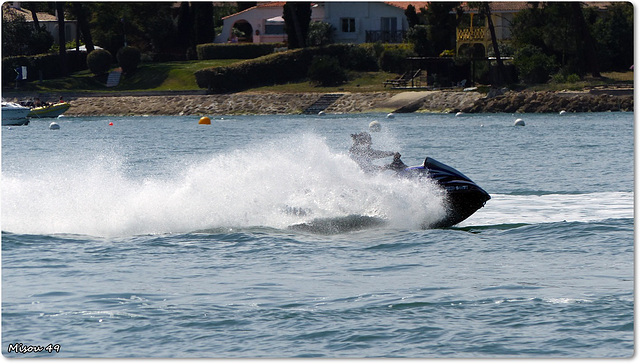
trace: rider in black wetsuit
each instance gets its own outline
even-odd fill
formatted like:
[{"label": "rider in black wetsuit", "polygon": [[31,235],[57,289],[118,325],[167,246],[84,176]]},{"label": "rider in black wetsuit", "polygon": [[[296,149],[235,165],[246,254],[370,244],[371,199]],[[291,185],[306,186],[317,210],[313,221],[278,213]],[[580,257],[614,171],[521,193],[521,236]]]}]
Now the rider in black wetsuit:
[{"label": "rider in black wetsuit", "polygon": [[[372,142],[370,133],[365,132],[354,134],[350,134],[353,140],[353,144],[349,151],[350,156],[365,172],[370,173],[377,171],[388,169],[397,170],[401,170],[407,167],[400,159],[401,155],[397,152],[384,151],[372,149],[371,146]],[[373,164],[373,160],[387,157],[394,156],[394,159],[392,163],[386,166],[381,167]]]}]

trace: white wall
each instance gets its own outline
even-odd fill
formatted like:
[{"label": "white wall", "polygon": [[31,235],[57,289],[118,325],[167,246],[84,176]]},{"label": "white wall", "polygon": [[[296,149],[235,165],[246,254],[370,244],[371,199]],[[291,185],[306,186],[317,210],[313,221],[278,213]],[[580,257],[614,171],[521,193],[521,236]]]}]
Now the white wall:
[{"label": "white wall", "polygon": [[[283,16],[283,7],[271,7],[270,6],[253,8],[240,13],[235,14],[223,19],[223,29],[220,35],[215,38],[215,43],[225,43],[230,39],[233,26],[236,22],[244,20],[251,24],[254,33],[253,37],[254,43],[283,42],[286,38],[286,34],[281,36],[275,35],[265,35],[265,24],[267,19]],[[312,21],[322,20],[324,16],[324,9],[320,6],[312,8],[312,13],[311,17]],[[260,31],[260,37],[255,35],[256,30]]]},{"label": "white wall", "polygon": [[[325,22],[332,24],[335,29],[335,41],[346,43],[364,43],[366,39],[366,31],[377,31],[381,30],[381,17],[396,17],[397,30],[408,30],[408,26],[403,9],[380,2],[324,2],[325,14]],[[341,18],[355,18],[355,32],[343,32]]]},{"label": "white wall", "polygon": [[[323,21],[331,24],[335,29],[335,41],[339,43],[364,43],[366,39],[366,31],[381,31],[381,17],[395,17],[397,31],[408,30],[408,25],[403,9],[380,2],[335,2],[329,1],[320,3],[312,8],[312,21]],[[224,43],[229,40],[233,26],[236,22],[243,20],[251,24],[254,34],[253,39],[255,43],[264,42],[279,42],[284,40],[287,36],[266,36],[264,30],[266,19],[281,16],[283,11],[282,7],[270,7],[257,7],[228,17],[223,20],[223,29],[221,35],[215,38],[215,43]],[[343,32],[341,18],[355,18],[355,32]],[[255,30],[260,30],[260,37],[255,36]]]}]

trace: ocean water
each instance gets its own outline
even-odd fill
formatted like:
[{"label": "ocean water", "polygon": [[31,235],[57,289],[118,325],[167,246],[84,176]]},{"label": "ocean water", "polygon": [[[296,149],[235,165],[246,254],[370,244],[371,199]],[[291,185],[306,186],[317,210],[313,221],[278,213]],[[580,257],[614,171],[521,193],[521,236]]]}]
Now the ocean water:
[{"label": "ocean water", "polygon": [[[382,114],[306,116],[212,116],[212,125],[198,125],[198,117],[96,117],[58,118],[61,130],[48,130],[49,120],[34,120],[28,127],[2,127],[2,352],[5,357],[108,358],[134,357],[257,358],[531,358],[628,358],[634,354],[634,113],[589,113],[557,115],[480,115],[404,114],[389,120]],[[465,173],[493,196],[486,206],[452,229],[424,229],[425,224],[443,214],[443,191],[433,184],[397,179],[388,174],[365,176],[348,157],[349,134],[365,130],[373,119],[382,123],[382,132],[372,134],[375,148],[401,152],[406,165],[418,165],[428,155]],[[526,127],[513,127],[515,118],[525,119]]]}]

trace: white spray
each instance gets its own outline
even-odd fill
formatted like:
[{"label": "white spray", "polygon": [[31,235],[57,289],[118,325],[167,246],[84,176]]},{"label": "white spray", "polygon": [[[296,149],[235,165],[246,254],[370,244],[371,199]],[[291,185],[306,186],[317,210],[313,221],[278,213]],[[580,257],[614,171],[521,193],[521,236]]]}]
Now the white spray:
[{"label": "white spray", "polygon": [[90,161],[82,160],[62,166],[54,165],[12,175],[2,175],[2,231],[39,234],[72,233],[100,236],[121,236],[186,232],[223,227],[248,227],[261,226],[282,229],[317,218],[336,218],[352,215],[382,217],[391,227],[415,229],[438,219],[444,214],[443,191],[430,182],[398,179],[389,174],[366,176],[345,153],[332,151],[320,136],[302,135],[268,142],[190,162],[187,166],[162,178],[152,173],[134,173],[153,177],[129,177],[126,160],[111,151]]}]

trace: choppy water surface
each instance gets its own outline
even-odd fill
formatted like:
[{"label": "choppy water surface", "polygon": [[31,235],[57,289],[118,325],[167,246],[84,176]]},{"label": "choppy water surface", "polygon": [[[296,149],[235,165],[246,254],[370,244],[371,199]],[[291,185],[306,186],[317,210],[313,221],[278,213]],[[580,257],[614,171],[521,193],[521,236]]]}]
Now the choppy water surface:
[{"label": "choppy water surface", "polygon": [[[519,115],[528,125],[514,128],[515,115],[400,115],[388,120],[384,114],[305,116],[217,116],[209,126],[198,125],[195,117],[60,118],[61,131],[48,130],[49,121],[36,120],[26,127],[2,127],[2,353],[10,357],[404,357],[437,358],[484,357],[540,357],[571,358],[630,357],[634,354],[633,113],[597,113],[565,115]],[[423,230],[423,224],[443,214],[442,193],[435,185],[398,180],[389,175],[365,176],[347,156],[351,133],[365,130],[373,119],[382,122],[382,132],[373,134],[375,147],[401,152],[407,165],[420,164],[427,155],[461,170],[493,196],[485,207],[455,228]],[[293,229],[313,222],[318,229]]]}]

